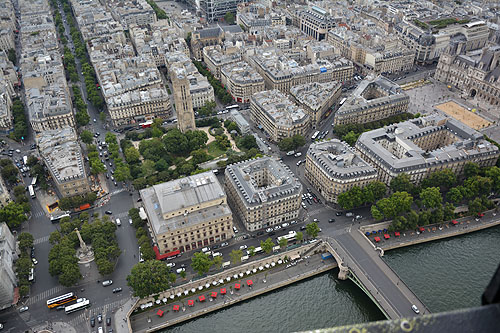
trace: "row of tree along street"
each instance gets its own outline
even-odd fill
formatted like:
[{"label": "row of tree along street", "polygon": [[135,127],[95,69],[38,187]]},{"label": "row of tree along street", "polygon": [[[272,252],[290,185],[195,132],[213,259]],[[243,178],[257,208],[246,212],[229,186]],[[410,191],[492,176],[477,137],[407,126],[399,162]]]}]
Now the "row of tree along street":
[{"label": "row of tree along street", "polygon": [[434,172],[417,186],[410,181],[408,174],[401,174],[391,180],[389,190],[383,183],[375,182],[370,184],[364,188],[354,187],[349,191],[341,194],[338,199],[339,205],[345,209],[350,209],[367,205],[371,205],[371,212],[374,219],[378,221],[385,220],[392,220],[390,230],[407,230],[422,226],[451,220],[459,216],[455,213],[456,206],[468,205],[468,214],[473,216],[485,210],[490,209],[495,206],[490,198],[492,193],[497,193],[500,189],[500,168],[497,166],[481,168],[475,163],[470,162],[465,165],[463,176],[457,177],[452,171],[447,169]]}]

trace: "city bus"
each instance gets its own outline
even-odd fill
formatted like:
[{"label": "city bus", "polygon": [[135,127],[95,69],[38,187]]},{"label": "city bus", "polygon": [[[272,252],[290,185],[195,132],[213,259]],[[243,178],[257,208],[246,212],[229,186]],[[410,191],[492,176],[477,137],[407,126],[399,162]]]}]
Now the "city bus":
[{"label": "city bus", "polygon": [[51,309],[61,305],[66,304],[73,301],[76,301],[77,297],[73,292],[71,292],[66,294],[47,300],[47,307]]},{"label": "city bus", "polygon": [[70,217],[70,214],[68,213],[63,214],[58,216],[52,216],[50,219],[52,223],[56,223],[60,222],[61,219],[65,217]]},{"label": "city bus", "polygon": [[[263,253],[263,251],[261,247],[256,247],[254,251],[254,255],[258,254]],[[250,251],[247,250],[247,255],[250,256]]]},{"label": "city bus", "polygon": [[84,300],[75,304],[71,305],[65,307],[65,312],[66,314],[70,314],[70,313],[85,309],[85,308],[90,307],[90,300],[86,299],[84,299]]},{"label": "city bus", "polygon": [[141,123],[138,125],[142,128],[147,128],[151,127],[152,123],[153,125],[153,120],[148,120],[148,121]]},{"label": "city bus", "polygon": [[238,104],[234,104],[236,105],[233,105],[226,107],[227,112],[228,111],[237,110],[239,109],[239,105]]},{"label": "city bus", "polygon": [[344,97],[340,102],[339,105],[339,107],[343,105],[347,99],[347,98]]},{"label": "city bus", "polygon": [[36,196],[34,190],[33,185],[29,185],[28,188],[29,193],[31,198],[33,199],[37,197]]},{"label": "city bus", "polygon": [[311,140],[313,141],[317,138],[320,132],[318,131],[317,131],[312,135]]},{"label": "city bus", "polygon": [[277,238],[278,242],[282,239],[286,239],[289,243],[290,242],[294,241],[297,234],[295,231],[290,231],[287,235],[281,236]]},{"label": "city bus", "polygon": [[31,185],[34,186],[35,186],[37,182],[37,176],[36,175],[32,178]]},{"label": "city bus", "polygon": [[28,157],[27,156],[23,156],[23,164],[26,165],[27,165],[28,161]]}]

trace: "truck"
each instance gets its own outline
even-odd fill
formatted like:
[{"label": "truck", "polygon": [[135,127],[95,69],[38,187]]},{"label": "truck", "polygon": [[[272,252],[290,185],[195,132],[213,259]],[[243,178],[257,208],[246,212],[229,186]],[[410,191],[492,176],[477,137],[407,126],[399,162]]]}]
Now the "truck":
[{"label": "truck", "polygon": [[332,254],[327,252],[328,253],[326,253],[321,254],[321,256],[322,260],[326,260],[327,259],[332,258]]}]

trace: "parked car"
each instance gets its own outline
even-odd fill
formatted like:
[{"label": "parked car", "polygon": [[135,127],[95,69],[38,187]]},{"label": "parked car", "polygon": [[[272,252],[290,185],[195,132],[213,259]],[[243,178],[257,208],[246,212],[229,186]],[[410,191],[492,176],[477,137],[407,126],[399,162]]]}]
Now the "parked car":
[{"label": "parked car", "polygon": [[339,211],[334,214],[337,216],[342,216],[342,212]]},{"label": "parked car", "polygon": [[117,293],[122,291],[122,288],[120,287],[116,287],[118,288],[114,288],[112,291],[113,293]]},{"label": "parked car", "polygon": [[105,214],[112,215],[112,211],[107,210],[106,212],[105,210]]},{"label": "parked car", "polygon": [[90,319],[90,323],[91,327],[95,327],[95,318],[93,315]]},{"label": "parked car", "polygon": [[102,285],[105,287],[109,286],[113,284],[113,281],[111,280],[106,280],[102,282]]},{"label": "parked car", "polygon": [[294,156],[297,157],[299,157],[303,154],[301,152],[297,152],[297,154],[296,152]]},{"label": "parked car", "polygon": [[169,262],[171,263],[167,263],[166,266],[170,268],[176,267],[174,266],[177,265],[173,262]]},{"label": "parked car", "polygon": [[412,309],[416,314],[420,314],[418,313],[420,312],[417,306],[416,305],[412,305]]},{"label": "parked car", "polygon": [[333,219],[332,217],[331,220],[330,218],[328,222],[330,223],[334,223],[335,221],[334,217]]},{"label": "parked car", "polygon": [[180,273],[185,271],[185,268],[181,268],[183,267],[179,268],[176,270],[177,274],[181,274]]},{"label": "parked car", "polygon": [[284,228],[285,228],[289,226],[290,224],[287,222],[286,222],[281,225],[283,229]]},{"label": "parked car", "polygon": [[37,265],[38,261],[37,262],[36,258],[32,258],[32,261],[34,265]]},{"label": "parked car", "polygon": [[239,249],[242,250],[243,250],[247,249],[247,245],[241,245]]},{"label": "parked car", "polygon": [[274,231],[276,231],[282,228],[281,227],[280,225],[276,225],[274,228]]},{"label": "parked car", "polygon": [[29,310],[29,307],[27,306],[22,306],[19,310],[20,313],[22,313]]},{"label": "parked car", "polygon": [[133,224],[133,220],[131,219],[129,219],[129,224],[132,225]]},{"label": "parked car", "polygon": [[233,225],[233,230],[236,235],[238,233],[238,229],[234,226]]},{"label": "parked car", "polygon": [[273,228],[269,227],[271,228],[267,228],[266,231],[268,233],[272,232],[273,230]]},{"label": "parked car", "polygon": [[102,315],[100,312],[97,317],[98,322],[101,323],[102,321]]},{"label": "parked car", "polygon": [[220,247],[225,247],[229,245],[228,242],[225,242],[221,243]]}]

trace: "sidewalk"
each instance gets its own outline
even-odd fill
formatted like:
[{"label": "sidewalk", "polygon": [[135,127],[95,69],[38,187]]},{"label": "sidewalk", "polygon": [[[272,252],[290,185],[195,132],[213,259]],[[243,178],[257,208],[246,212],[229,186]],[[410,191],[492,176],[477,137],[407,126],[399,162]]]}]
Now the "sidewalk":
[{"label": "sidewalk", "polygon": [[136,297],[132,297],[123,305],[119,307],[116,311],[114,315],[114,327],[117,333],[128,333],[130,332],[127,320],[130,311],[134,306],[136,302],[139,299]]}]

